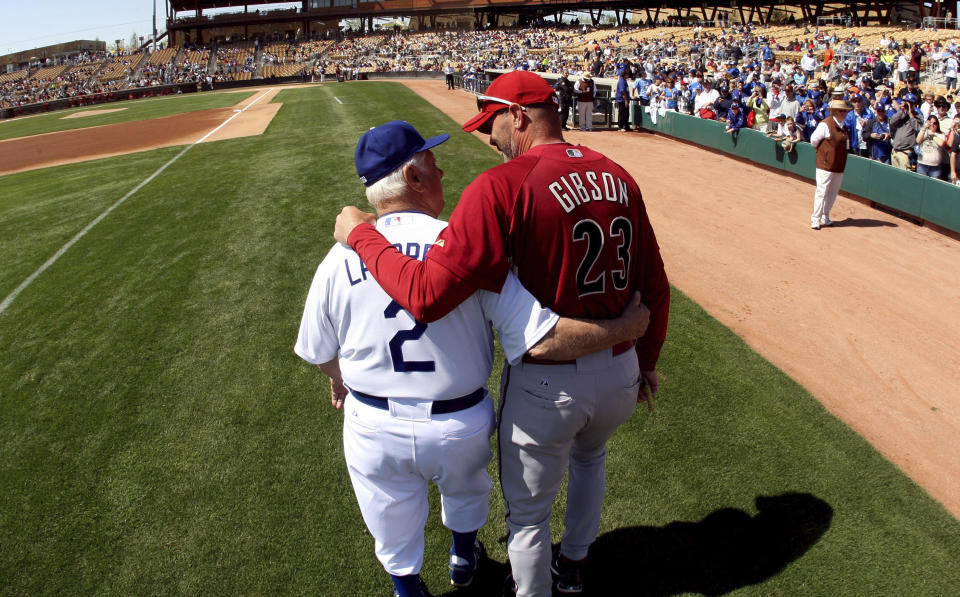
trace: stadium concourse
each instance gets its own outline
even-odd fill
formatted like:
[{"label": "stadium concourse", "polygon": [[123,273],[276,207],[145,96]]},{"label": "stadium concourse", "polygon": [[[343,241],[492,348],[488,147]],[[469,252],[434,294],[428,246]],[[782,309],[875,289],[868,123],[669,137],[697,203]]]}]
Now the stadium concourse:
[{"label": "stadium concourse", "polygon": [[780,26],[733,25],[725,27],[705,26],[633,26],[598,28],[585,25],[544,25],[536,27],[457,31],[402,32],[349,35],[340,40],[284,38],[221,41],[205,46],[189,45],[136,52],[79,52],[65,57],[9,66],[15,70],[0,74],[0,106],[7,117],[28,113],[24,107],[60,101],[59,108],[125,98],[121,92],[170,85],[195,85],[207,88],[254,80],[298,77],[305,80],[323,77],[352,78],[371,73],[404,72],[439,72],[450,62],[459,73],[474,74],[493,69],[524,67],[549,72],[593,68],[598,54],[604,74],[614,73],[618,59],[652,58],[667,63],[701,60],[704,70],[724,68],[719,61],[732,56],[757,56],[768,46],[777,60],[797,62],[806,48],[812,47],[822,68],[827,39],[831,41],[837,59],[855,64],[881,62],[894,65],[898,54],[918,43],[925,53],[919,68],[922,86],[938,92],[945,90],[947,50],[954,49],[958,31],[949,29],[912,29],[889,25],[861,27],[784,25]]}]

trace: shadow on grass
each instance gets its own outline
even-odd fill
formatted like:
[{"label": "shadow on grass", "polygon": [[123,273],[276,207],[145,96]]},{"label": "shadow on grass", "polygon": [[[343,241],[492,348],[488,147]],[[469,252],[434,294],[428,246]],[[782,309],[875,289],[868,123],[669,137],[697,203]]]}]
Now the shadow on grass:
[{"label": "shadow on grass", "polygon": [[[769,579],[808,551],[830,527],[834,510],[826,502],[810,494],[789,493],[777,496],[759,496],[754,500],[759,513],[752,517],[744,511],[731,508],[716,510],[699,522],[672,522],[663,527],[628,527],[602,534],[592,546],[584,572],[586,597],[663,596],[685,593],[719,595]],[[448,597],[459,595],[500,596],[508,565],[487,559],[471,590],[443,593]]]}]

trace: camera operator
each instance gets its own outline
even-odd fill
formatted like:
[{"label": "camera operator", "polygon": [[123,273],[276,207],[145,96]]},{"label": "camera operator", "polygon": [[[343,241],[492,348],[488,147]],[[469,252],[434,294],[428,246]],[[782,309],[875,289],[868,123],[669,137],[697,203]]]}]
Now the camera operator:
[{"label": "camera operator", "polygon": [[746,103],[746,108],[753,111],[754,115],[754,129],[766,133],[769,128],[769,119],[770,107],[765,98],[766,91],[762,85],[758,84],[753,87],[751,94]]},{"label": "camera operator", "polygon": [[917,101],[917,96],[913,94],[905,94],[901,100],[899,111],[891,117],[889,122],[892,135],[892,152],[891,161],[894,166],[905,170],[909,170],[914,147],[916,143],[916,138],[923,126],[918,113],[914,111],[914,106]]}]

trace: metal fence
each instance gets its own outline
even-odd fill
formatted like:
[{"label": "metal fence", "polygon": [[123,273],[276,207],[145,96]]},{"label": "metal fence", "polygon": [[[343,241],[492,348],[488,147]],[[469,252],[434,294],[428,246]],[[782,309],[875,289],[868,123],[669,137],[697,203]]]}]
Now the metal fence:
[{"label": "metal fence", "polygon": [[954,19],[930,17],[924,17],[922,23],[924,27],[942,29],[960,29],[960,18]]}]

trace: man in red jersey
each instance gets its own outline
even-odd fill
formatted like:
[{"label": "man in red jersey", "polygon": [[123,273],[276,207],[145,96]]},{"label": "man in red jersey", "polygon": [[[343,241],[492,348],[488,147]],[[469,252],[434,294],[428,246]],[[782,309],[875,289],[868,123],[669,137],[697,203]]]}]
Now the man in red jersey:
[{"label": "man in red jersey", "polygon": [[[373,217],[349,206],[337,217],[336,239],[351,244],[380,285],[419,321],[430,322],[442,316],[477,289],[499,291],[510,268],[541,303],[568,317],[615,318],[628,303],[633,290],[640,291],[651,313],[647,333],[635,343],[627,343],[571,361],[544,361],[527,358],[517,366],[507,367],[502,378],[499,431],[500,479],[506,503],[509,554],[513,575],[506,587],[520,597],[550,596],[552,570],[560,593],[582,593],[581,564],[597,534],[605,486],[606,441],[635,410],[636,402],[651,399],[660,387],[655,367],[666,333],[670,287],[637,184],[623,168],[596,151],[564,142],[558,118],[556,93],[542,78],[530,72],[515,71],[499,77],[477,101],[480,113],[462,127],[490,134],[490,141],[504,156],[507,162],[483,173],[465,189],[448,225],[422,262],[402,256],[369,224]],[[568,469],[569,475],[565,530],[559,552],[552,555],[549,521],[553,500]]]}]

